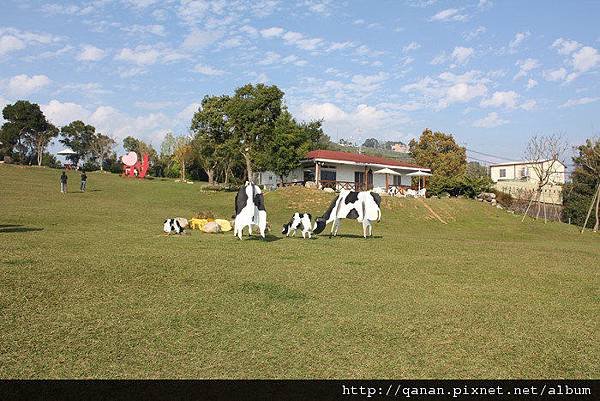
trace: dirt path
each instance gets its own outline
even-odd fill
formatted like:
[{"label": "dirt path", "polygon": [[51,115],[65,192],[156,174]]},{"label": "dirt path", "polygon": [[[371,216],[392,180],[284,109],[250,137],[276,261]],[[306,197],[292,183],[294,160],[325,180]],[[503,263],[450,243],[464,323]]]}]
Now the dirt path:
[{"label": "dirt path", "polygon": [[431,214],[441,222],[444,224],[449,224],[441,218],[430,206],[426,204],[426,203],[423,199],[419,198],[419,199],[424,206],[428,209]]}]

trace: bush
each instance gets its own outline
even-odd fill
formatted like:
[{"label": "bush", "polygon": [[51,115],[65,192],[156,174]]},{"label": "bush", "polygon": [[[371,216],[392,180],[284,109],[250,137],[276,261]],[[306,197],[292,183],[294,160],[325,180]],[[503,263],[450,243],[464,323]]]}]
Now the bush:
[{"label": "bush", "polygon": [[42,165],[45,166],[56,169],[58,169],[62,168],[62,163],[58,161],[56,157],[53,155],[48,153],[44,153],[42,157]]},{"label": "bush", "polygon": [[471,198],[475,198],[480,192],[490,192],[493,183],[489,177],[475,177],[468,175],[463,175],[452,177],[439,176],[434,174],[431,178],[427,194],[433,196],[440,196],[445,193],[447,193],[451,196],[457,196],[462,195]]},{"label": "bush", "polygon": [[83,164],[82,169],[85,171],[94,171],[99,170],[99,164],[94,160],[90,160],[92,159],[88,160]]},{"label": "bush", "polygon": [[514,199],[511,195],[501,191],[493,189],[492,192],[495,193],[497,202],[502,206],[506,208],[510,208],[513,205]]}]

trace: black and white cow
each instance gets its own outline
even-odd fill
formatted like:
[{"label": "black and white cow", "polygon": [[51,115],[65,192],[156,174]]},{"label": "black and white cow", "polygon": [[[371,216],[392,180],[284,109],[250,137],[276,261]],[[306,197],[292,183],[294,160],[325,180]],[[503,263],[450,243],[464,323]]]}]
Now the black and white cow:
[{"label": "black and white cow", "polygon": [[185,227],[186,226],[181,224],[180,219],[176,218],[169,218],[164,221],[163,230],[165,233],[170,234],[184,234]]},{"label": "black and white cow", "polygon": [[313,233],[318,234],[322,232],[328,223],[333,223],[332,226],[330,236],[337,235],[341,219],[355,219],[363,224],[363,235],[366,239],[368,235],[372,236],[372,222],[381,220],[381,209],[380,211],[381,198],[379,194],[367,191],[359,192],[344,190],[340,192],[337,198],[332,201],[328,209],[323,216],[317,219],[314,226]]},{"label": "black and white cow", "polygon": [[242,233],[244,228],[248,226],[249,234],[251,234],[253,225],[258,226],[261,236],[265,239],[265,231],[267,224],[267,215],[264,200],[264,196],[258,186],[253,183],[247,181],[244,186],[240,188],[235,198],[235,209],[234,232],[234,236],[238,235],[238,239],[242,239]]},{"label": "black and white cow", "polygon": [[302,235],[304,239],[308,234],[308,238],[311,238],[312,232],[312,216],[308,213],[302,213],[296,212],[288,223],[284,224],[282,230],[282,234],[286,234],[288,237],[292,232],[292,236],[295,236],[297,230],[302,224]]}]

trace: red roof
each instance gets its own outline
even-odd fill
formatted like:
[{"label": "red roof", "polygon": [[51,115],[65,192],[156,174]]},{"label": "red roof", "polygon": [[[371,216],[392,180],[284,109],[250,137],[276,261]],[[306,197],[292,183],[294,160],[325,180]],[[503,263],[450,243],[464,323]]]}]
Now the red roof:
[{"label": "red roof", "polygon": [[425,167],[418,166],[414,164],[392,159],[374,156],[339,151],[327,150],[314,150],[307,153],[306,159],[323,159],[345,161],[363,164],[377,164],[398,167],[405,167],[419,169],[429,169]]}]

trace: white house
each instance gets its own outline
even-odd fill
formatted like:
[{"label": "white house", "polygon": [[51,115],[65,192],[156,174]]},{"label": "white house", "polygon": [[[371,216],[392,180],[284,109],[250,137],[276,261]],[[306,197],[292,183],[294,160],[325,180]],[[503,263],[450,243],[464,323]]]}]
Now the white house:
[{"label": "white house", "polygon": [[495,188],[503,192],[508,193],[516,197],[523,197],[528,196],[538,188],[539,180],[539,172],[548,171],[550,175],[548,184],[543,188],[540,201],[555,204],[562,204],[562,186],[565,182],[565,165],[557,160],[544,160],[539,162],[525,161],[521,161],[495,164],[490,166],[490,175]]},{"label": "white house", "polygon": [[[300,167],[294,170],[285,178],[282,184],[280,177],[269,171],[257,173],[255,183],[268,186],[302,184],[308,181],[316,182],[319,188],[332,188],[336,190],[344,189],[357,190],[372,189],[376,187],[387,189],[392,186],[407,188],[412,185],[412,177],[406,174],[420,171],[430,173],[430,169],[402,161],[361,154],[329,150],[314,150],[307,154]],[[387,167],[400,175],[373,174],[374,172]]]}]

